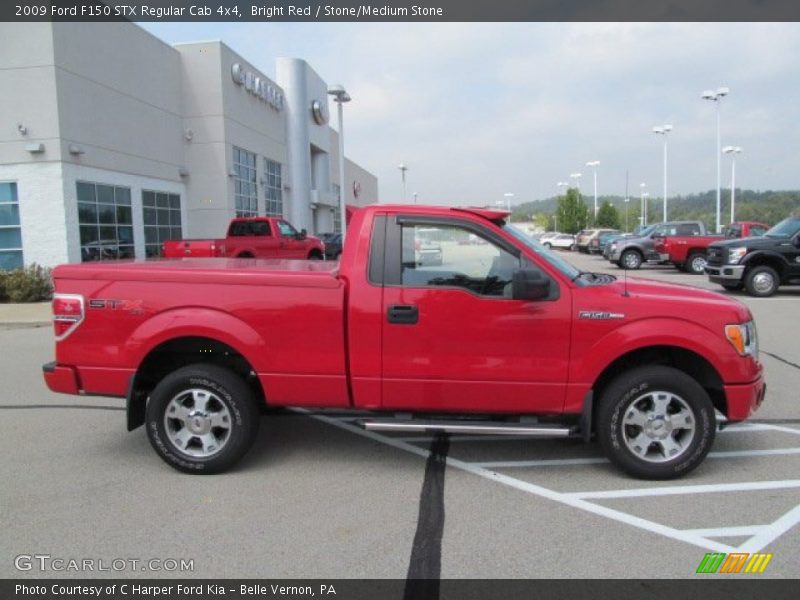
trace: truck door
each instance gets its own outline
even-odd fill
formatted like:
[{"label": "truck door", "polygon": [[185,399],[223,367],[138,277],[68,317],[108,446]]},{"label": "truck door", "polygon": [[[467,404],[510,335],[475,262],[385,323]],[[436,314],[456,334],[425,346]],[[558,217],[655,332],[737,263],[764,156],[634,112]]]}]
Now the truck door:
[{"label": "truck door", "polygon": [[382,334],[382,407],[387,409],[437,411],[521,412],[532,411],[562,411],[566,387],[571,318],[570,289],[551,278],[551,297],[537,302],[511,299],[511,274],[522,265],[533,266],[515,245],[483,225],[465,219],[392,216],[388,217],[384,263]]},{"label": "truck door", "polygon": [[251,239],[248,240],[252,245],[255,251],[255,256],[260,257],[273,258],[277,256],[279,244],[278,239],[272,233],[269,222],[265,220],[258,220],[250,222]]},{"label": "truck door", "polygon": [[291,224],[283,220],[275,221],[277,227],[280,241],[280,254],[281,258],[298,259],[306,259],[306,245],[305,241],[298,240],[298,232]]}]

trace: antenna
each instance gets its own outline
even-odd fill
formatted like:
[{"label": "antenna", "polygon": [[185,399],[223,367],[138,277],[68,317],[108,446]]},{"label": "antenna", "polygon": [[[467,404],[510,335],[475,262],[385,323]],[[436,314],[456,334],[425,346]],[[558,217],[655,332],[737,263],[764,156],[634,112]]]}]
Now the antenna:
[{"label": "antenna", "polygon": [[629,297],[629,295],[627,287],[627,268],[628,267],[624,268],[623,282],[624,284],[623,297]]}]

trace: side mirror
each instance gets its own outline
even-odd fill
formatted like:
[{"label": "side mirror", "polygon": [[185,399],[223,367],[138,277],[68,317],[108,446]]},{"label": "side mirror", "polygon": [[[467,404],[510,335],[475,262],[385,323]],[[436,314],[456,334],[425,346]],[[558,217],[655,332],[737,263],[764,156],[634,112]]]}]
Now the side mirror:
[{"label": "side mirror", "polygon": [[305,240],[307,236],[307,231],[304,227],[295,237],[299,240]]},{"label": "side mirror", "polygon": [[524,268],[514,270],[512,277],[512,299],[519,300],[540,300],[548,297],[550,293],[550,289],[551,281],[547,278],[537,269]]}]

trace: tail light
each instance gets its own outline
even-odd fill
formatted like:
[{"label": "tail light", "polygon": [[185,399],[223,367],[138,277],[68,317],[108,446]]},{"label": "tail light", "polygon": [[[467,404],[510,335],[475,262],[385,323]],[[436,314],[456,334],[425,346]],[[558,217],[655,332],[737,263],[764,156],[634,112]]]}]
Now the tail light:
[{"label": "tail light", "polygon": [[52,303],[54,330],[57,342],[64,339],[77,328],[84,318],[84,300],[81,295],[65,294],[54,294]]}]

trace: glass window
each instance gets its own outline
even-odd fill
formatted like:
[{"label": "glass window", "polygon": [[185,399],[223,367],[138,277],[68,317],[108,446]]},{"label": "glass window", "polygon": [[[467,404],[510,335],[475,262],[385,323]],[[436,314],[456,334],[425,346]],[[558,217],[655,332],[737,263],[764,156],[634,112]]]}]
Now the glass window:
[{"label": "glass window", "polygon": [[266,215],[279,217],[283,216],[282,181],[282,164],[265,158],[263,162],[265,179],[266,184],[264,188]]},{"label": "glass window", "polygon": [[256,155],[252,153],[233,146],[234,185],[235,213],[237,217],[252,216],[258,216],[258,205],[256,179]]},{"label": "glass window", "polygon": [[[182,238],[182,229],[180,195],[148,190],[143,190],[142,195],[144,230],[145,236],[145,257],[157,257],[161,255],[161,245],[164,241],[173,240],[178,240]],[[126,214],[130,213],[130,208],[117,206],[117,215],[122,211]],[[132,230],[123,232],[132,238]]]},{"label": "glass window", "polygon": [[9,270],[22,268],[24,265],[22,249],[22,242],[17,191],[17,184],[13,182],[0,182],[0,270]]},{"label": "glass window", "polygon": [[293,236],[297,235],[297,231],[292,225],[285,221],[278,221],[278,227],[281,235],[286,236]]},{"label": "glass window", "polygon": [[80,181],[76,183],[78,205],[79,229],[82,261],[129,258],[134,257],[134,239],[133,235],[130,188]]},{"label": "glass window", "polygon": [[520,259],[486,239],[456,225],[437,225],[409,224],[402,226],[402,285],[412,287],[442,286],[463,288],[479,295],[510,298],[513,272],[520,267]]}]

